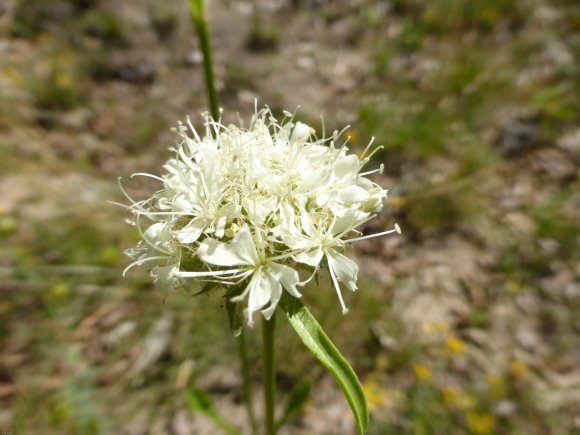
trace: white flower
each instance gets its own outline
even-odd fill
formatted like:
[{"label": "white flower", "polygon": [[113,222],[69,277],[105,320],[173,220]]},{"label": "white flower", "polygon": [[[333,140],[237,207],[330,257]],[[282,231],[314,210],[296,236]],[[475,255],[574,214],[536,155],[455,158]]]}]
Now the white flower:
[{"label": "white flower", "polygon": [[288,111],[282,123],[276,121],[267,108],[255,114],[248,129],[223,125],[206,116],[206,131],[202,138],[189,122],[175,129],[182,139],[173,156],[163,167],[167,173],[161,177],[138,173],[161,181],[162,188],[146,201],[130,201],[135,223],[141,229],[140,218],[148,218],[151,222],[142,234],[143,240],[126,254],[135,260],[126,270],[136,265],[143,265],[149,268],[158,286],[169,289],[182,285],[189,279],[212,281],[237,289],[233,302],[247,301],[247,323],[251,325],[256,310],[268,319],[272,316],[284,290],[293,297],[301,297],[298,287],[304,285],[311,278],[300,279],[299,270],[310,272],[312,277],[322,268],[327,267],[344,313],[348,311],[341,292],[341,285],[352,291],[356,290],[358,266],[344,254],[350,242],[400,231],[399,227],[373,235],[363,236],[358,229],[381,209],[387,191],[365,177],[382,169],[360,173],[372,156],[367,154],[371,143],[360,157],[348,153],[348,147],[336,145],[340,134],[335,132],[331,138],[313,139],[315,132],[309,125],[293,121]]},{"label": "white flower", "polygon": [[[270,319],[281,297],[283,288],[293,296],[298,298],[302,296],[296,287],[300,282],[298,272],[292,268],[276,261],[283,260],[290,255],[274,257],[270,256],[268,245],[257,232],[258,248],[247,225],[243,226],[230,243],[226,244],[211,238],[205,239],[200,245],[198,250],[200,258],[206,263],[218,266],[235,266],[239,267],[236,277],[251,276],[248,284],[242,294],[233,299],[240,302],[247,294],[249,299],[247,311],[248,322],[252,325],[252,314],[256,311],[262,309],[262,313],[266,319]],[[268,308],[261,309],[268,304]]]}]

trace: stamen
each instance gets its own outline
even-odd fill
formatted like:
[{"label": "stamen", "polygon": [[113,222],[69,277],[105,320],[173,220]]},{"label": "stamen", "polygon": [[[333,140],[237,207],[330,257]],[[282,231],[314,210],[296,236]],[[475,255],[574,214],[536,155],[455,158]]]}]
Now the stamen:
[{"label": "stamen", "polygon": [[[376,217],[376,214],[371,214],[366,218],[359,222],[358,221],[356,226],[357,228],[362,226],[367,222],[371,220],[375,217]],[[349,232],[353,230],[353,227],[349,227],[339,234],[334,236],[335,238],[339,239]],[[344,243],[351,241],[352,240],[345,240]],[[354,231],[361,232],[357,230],[356,230]]]},{"label": "stamen", "polygon": [[334,271],[329,261],[328,265],[329,267],[329,271],[334,285],[342,308],[342,315],[346,315],[349,311],[344,302],[340,288],[339,284]]},{"label": "stamen", "polygon": [[383,168],[384,168],[382,164],[378,169],[373,170],[363,173],[358,174],[358,176],[365,176],[373,174],[378,172],[382,174]]},{"label": "stamen", "polygon": [[107,200],[106,203],[121,207],[129,210],[133,207],[128,205],[124,204],[114,201]]},{"label": "stamen", "polygon": [[181,271],[177,273],[177,276],[185,278],[192,278],[208,276],[236,275],[240,272],[245,272],[243,273],[249,272],[245,269],[232,269],[228,270],[214,271],[199,272],[195,272]]},{"label": "stamen", "polygon": [[122,185],[121,181],[121,177],[118,177],[117,181],[120,189],[125,196],[131,203],[135,204],[137,203],[126,191]]},{"label": "stamen", "polygon": [[366,153],[370,148],[374,142],[375,141],[375,137],[373,136],[368,144],[361,155],[361,159],[363,159]]},{"label": "stamen", "polygon": [[133,178],[137,176],[141,176],[155,179],[162,182],[166,181],[163,178],[156,176],[152,174],[146,173],[135,173],[131,174],[130,178]]},{"label": "stamen", "polygon": [[268,257],[267,260],[270,261],[276,262],[277,261],[286,259],[302,251],[302,249],[293,249],[288,251],[284,254],[278,255],[279,256]]},{"label": "stamen", "polygon": [[303,286],[307,284],[314,279],[314,278],[318,272],[319,266],[316,266],[313,271],[311,275],[305,280],[300,282],[299,285]]},{"label": "stamen", "polygon": [[383,147],[385,146],[381,145],[373,149],[373,151],[364,159],[366,165],[366,162],[370,161],[370,160],[374,154],[383,149],[385,148]]},{"label": "stamen", "polygon": [[[184,147],[180,147],[178,151],[179,157],[181,157],[181,159],[185,164],[188,167],[195,173],[199,172],[199,168],[192,163],[192,160],[193,156],[187,156],[185,153]],[[183,172],[181,172],[181,174],[186,174]]]},{"label": "stamen", "polygon": [[343,242],[348,243],[349,243],[377,237],[394,233],[396,233],[400,235],[402,232],[399,225],[395,223],[394,228],[394,229],[382,232],[369,235],[355,238],[346,240]]},{"label": "stamen", "polygon": [[145,211],[134,210],[133,213],[137,215],[154,216],[158,215],[161,216],[195,216],[197,215],[191,212],[152,212],[144,210]]},{"label": "stamen", "polygon": [[190,118],[188,116],[187,119],[187,123],[195,137],[195,138],[198,142],[202,140],[201,139],[198,134],[192,123]]}]

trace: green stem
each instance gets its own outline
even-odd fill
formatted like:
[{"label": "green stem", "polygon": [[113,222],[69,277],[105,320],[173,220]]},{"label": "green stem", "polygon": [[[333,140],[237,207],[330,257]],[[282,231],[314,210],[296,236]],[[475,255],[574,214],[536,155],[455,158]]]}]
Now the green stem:
[{"label": "green stem", "polygon": [[275,378],[274,353],[275,312],[269,321],[264,319],[262,331],[263,343],[263,360],[264,382],[265,420],[266,435],[276,435],[276,428],[274,419],[275,403],[275,391],[276,387]]},{"label": "green stem", "polygon": [[245,402],[252,435],[257,435],[257,425],[253,408],[252,395],[252,388],[250,372],[246,347],[246,339],[244,330],[242,328],[241,334],[238,338],[239,348],[238,347],[241,366],[241,370],[243,379],[243,397]]},{"label": "green stem", "polygon": [[215,84],[212,55],[209,30],[208,24],[205,12],[204,0],[189,0],[190,11],[193,23],[197,33],[203,56],[203,63],[210,108],[211,115],[214,120],[218,120],[220,115],[219,110],[219,102]]}]

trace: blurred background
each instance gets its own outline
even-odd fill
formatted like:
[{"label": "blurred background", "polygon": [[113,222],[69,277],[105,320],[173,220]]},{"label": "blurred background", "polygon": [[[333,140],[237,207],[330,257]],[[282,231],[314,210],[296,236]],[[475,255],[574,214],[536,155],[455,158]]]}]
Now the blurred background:
[{"label": "blurred background", "polygon": [[[301,106],[298,118],[328,132],[350,124],[351,150],[362,150],[373,135],[384,147],[374,162],[385,164],[385,173],[374,180],[391,191],[385,209],[366,229],[372,233],[399,223],[404,236],[366,240],[351,251],[361,264],[359,293],[346,295],[350,313],[344,317],[326,277],[305,292],[305,301],[351,363],[363,382],[372,414],[371,434],[580,434],[580,3],[575,0],[333,0],[214,0],[208,4],[220,98],[226,122],[250,118],[256,98],[276,112]],[[132,172],[160,173],[177,137],[169,130],[188,115],[201,126],[200,112],[208,108],[203,82],[202,57],[191,26],[186,1],[140,0],[1,0],[0,17],[0,432],[20,434],[219,434],[209,418],[192,411],[187,393],[193,387],[209,392],[221,414],[247,434],[236,349],[220,294],[193,297],[188,290],[162,295],[143,270],[133,269],[125,280],[120,273],[129,262],[121,252],[137,243],[138,233],[124,222],[126,211],[106,201],[124,201],[116,182],[119,175],[135,197],[145,197],[158,186],[129,178]],[[314,385],[303,413],[291,420],[285,434],[352,434],[355,429],[348,405],[333,382],[280,318],[278,350],[280,403],[291,388],[305,379]],[[261,408],[259,333],[259,328],[247,334],[257,408]]]}]

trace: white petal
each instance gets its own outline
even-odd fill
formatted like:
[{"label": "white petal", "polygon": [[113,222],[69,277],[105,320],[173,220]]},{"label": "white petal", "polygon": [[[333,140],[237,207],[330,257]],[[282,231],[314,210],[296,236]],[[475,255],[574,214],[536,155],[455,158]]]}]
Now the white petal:
[{"label": "white petal", "polygon": [[218,241],[218,240],[208,238],[201,243],[198,250],[199,255],[202,260],[207,263],[219,266],[226,266],[247,265],[249,263],[240,258],[237,252],[233,250],[231,246]]},{"label": "white petal", "polygon": [[269,281],[271,290],[270,304],[267,308],[262,310],[262,314],[266,320],[270,320],[278,304],[281,297],[282,291],[282,287],[279,282],[274,276],[270,276],[268,273],[266,280]]},{"label": "white petal", "polygon": [[319,238],[320,235],[313,224],[311,217],[307,212],[303,211],[301,214],[301,223],[303,232],[312,238],[315,239]]},{"label": "white petal", "polygon": [[332,249],[329,249],[325,252],[330,266],[334,271],[338,280],[344,284],[348,288],[352,291],[357,290],[356,281],[357,281],[358,267],[355,262],[354,262],[345,256]]},{"label": "white petal", "polygon": [[306,144],[304,148],[303,147],[303,151],[307,156],[309,161],[314,161],[315,159],[319,159],[327,155],[330,151],[330,147],[321,145],[310,144]]},{"label": "white petal", "polygon": [[331,234],[336,236],[337,235],[349,232],[351,230],[356,228],[367,220],[370,215],[369,213],[363,212],[356,210],[349,210],[342,216],[337,218],[332,226],[331,230]]},{"label": "white petal", "polygon": [[360,162],[357,156],[353,154],[341,157],[336,162],[333,169],[333,173],[335,177],[339,180],[347,180],[353,178],[358,172],[360,168]]},{"label": "white petal", "polygon": [[247,225],[244,225],[238,232],[230,244],[232,248],[242,260],[248,264],[256,264],[258,261],[258,256],[255,244],[251,233]]},{"label": "white petal", "polygon": [[339,199],[346,204],[351,204],[362,203],[368,199],[369,195],[367,191],[361,187],[356,185],[352,185],[345,188],[340,191],[339,195]]},{"label": "white petal", "polygon": [[185,244],[190,244],[196,241],[200,236],[205,226],[197,226],[191,225],[180,230],[175,234],[179,242]]},{"label": "white petal", "polygon": [[383,205],[383,200],[386,196],[382,191],[377,193],[371,193],[368,199],[362,205],[362,210],[374,213],[378,212],[382,209]]},{"label": "white petal", "polygon": [[329,201],[330,197],[328,193],[324,190],[321,190],[316,196],[316,204],[318,207],[322,207],[323,206]]},{"label": "white petal", "polygon": [[291,142],[298,143],[302,144],[308,140],[315,132],[313,128],[301,122],[297,122],[292,132],[291,137]]},{"label": "white petal", "polygon": [[265,273],[263,269],[260,270],[256,271],[250,283],[248,306],[249,315],[263,308],[271,299],[273,292],[281,292],[281,286],[279,282],[275,281]]},{"label": "white petal", "polygon": [[257,194],[256,195],[248,196],[243,199],[243,206],[249,219],[256,225],[261,225],[275,208],[276,202],[276,198],[270,197],[264,197]]},{"label": "white petal", "polygon": [[176,288],[179,283],[179,279],[178,275],[179,269],[176,264],[172,264],[168,266],[156,266],[151,270],[151,274],[154,279],[154,283],[162,290],[172,290]]},{"label": "white petal", "polygon": [[299,234],[299,230],[296,226],[296,218],[294,209],[291,205],[285,202],[280,205],[280,224],[283,226],[284,230],[292,234]]},{"label": "white petal", "polygon": [[126,255],[130,258],[134,260],[136,260],[140,259],[150,252],[150,249],[148,245],[143,244],[143,242],[140,242],[136,247],[125,250],[124,253]]},{"label": "white petal", "polygon": [[145,231],[144,236],[152,245],[157,246],[171,242],[172,236],[165,223],[154,223]]},{"label": "white petal", "polygon": [[268,268],[271,272],[273,277],[276,281],[280,282],[284,289],[294,297],[299,298],[302,296],[296,287],[300,282],[299,274],[296,270],[288,266],[276,263],[269,263]]},{"label": "white petal", "polygon": [[245,224],[238,232],[230,244],[225,244],[214,239],[206,239],[201,243],[198,251],[201,259],[208,263],[220,266],[253,265],[257,263],[258,258],[253,239],[248,227]]},{"label": "white petal", "polygon": [[215,233],[217,237],[221,238],[224,236],[226,223],[227,223],[227,216],[221,216],[217,221],[215,225]]},{"label": "white petal", "polygon": [[301,193],[307,193],[311,191],[316,188],[318,188],[327,184],[330,178],[331,173],[330,168],[325,167],[319,168],[308,167],[301,172],[302,180],[296,188],[296,192]]},{"label": "white petal", "polygon": [[293,256],[296,261],[310,266],[317,267],[320,263],[323,256],[323,251],[320,249],[305,252],[301,252]]}]

